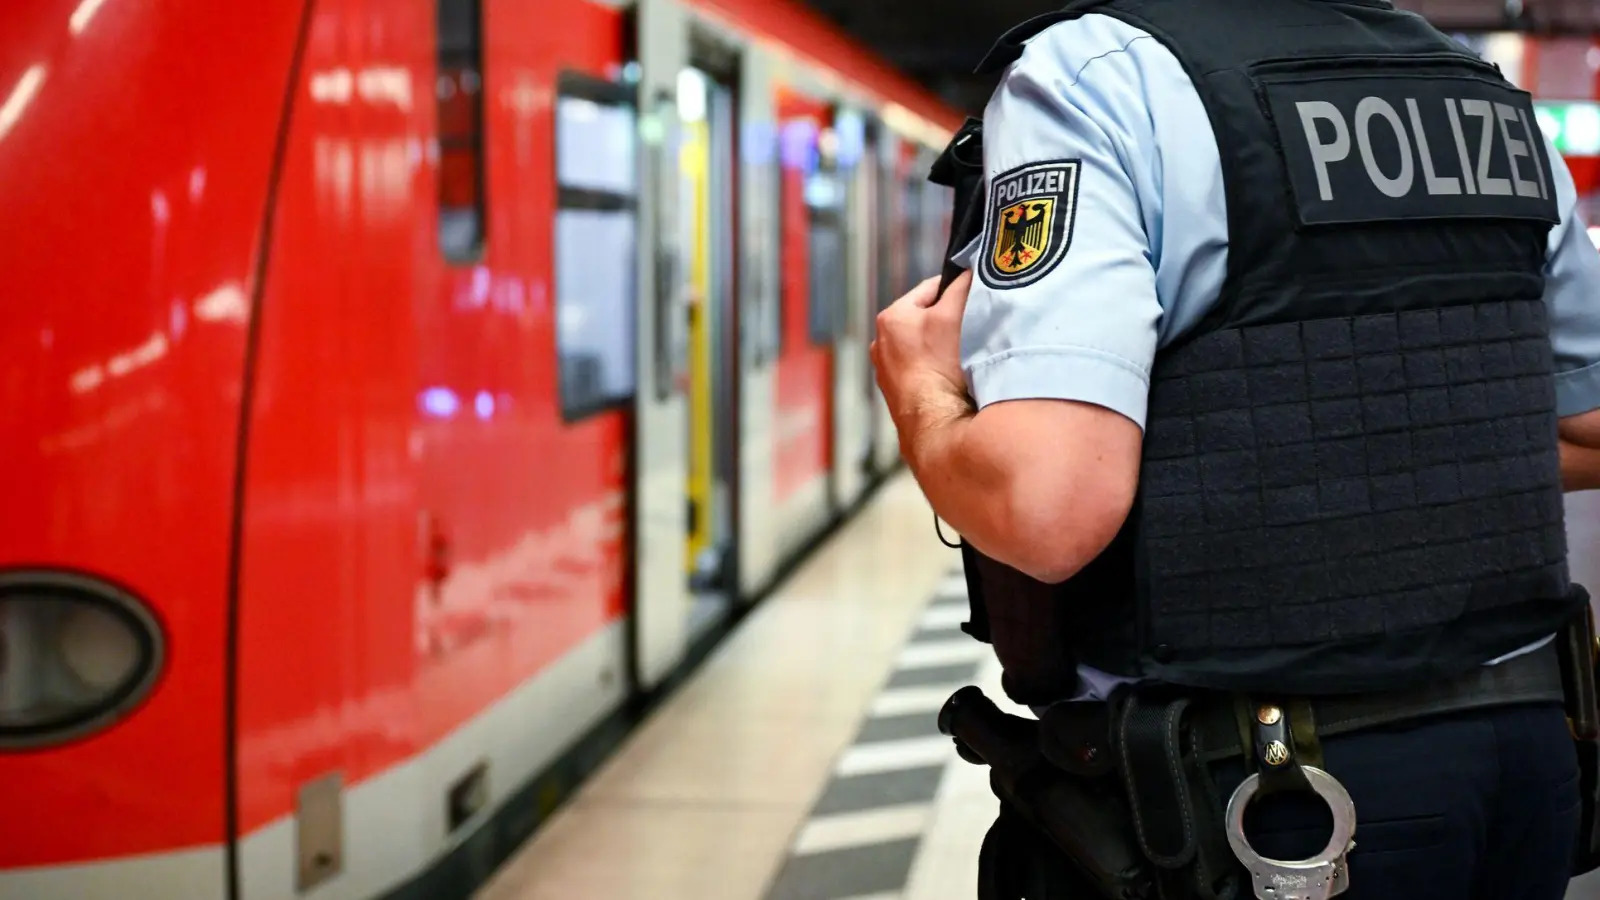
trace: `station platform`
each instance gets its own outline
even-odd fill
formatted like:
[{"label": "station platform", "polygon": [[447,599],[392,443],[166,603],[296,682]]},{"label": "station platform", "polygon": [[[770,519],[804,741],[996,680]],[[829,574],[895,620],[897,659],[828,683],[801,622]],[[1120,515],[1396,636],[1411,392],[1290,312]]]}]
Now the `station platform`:
[{"label": "station platform", "polygon": [[[935,539],[930,508],[909,476],[892,481],[748,619],[529,843],[475,897],[479,900],[973,900],[978,848],[996,812],[985,769],[963,763],[935,726],[936,711],[962,685],[977,684],[1005,708],[997,664],[988,648],[958,631],[967,611],[958,555]],[[1600,900],[1600,878],[1575,880],[1567,900]]]}]

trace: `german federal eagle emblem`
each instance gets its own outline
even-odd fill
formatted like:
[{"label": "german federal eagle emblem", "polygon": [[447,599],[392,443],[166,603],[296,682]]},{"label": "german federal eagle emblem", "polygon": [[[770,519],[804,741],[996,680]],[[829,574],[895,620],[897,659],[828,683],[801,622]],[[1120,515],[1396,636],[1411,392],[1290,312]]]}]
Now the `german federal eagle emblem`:
[{"label": "german federal eagle emblem", "polygon": [[1008,275],[1020,273],[1040,262],[1049,243],[1050,226],[1055,206],[1054,198],[1044,198],[1018,203],[1000,210],[998,224],[999,232],[994,251],[994,264],[997,270]]},{"label": "german federal eagle emblem", "polygon": [[1080,163],[1076,159],[1032,164],[1002,174],[991,182],[988,199],[992,212],[987,223],[985,251],[980,268],[985,282],[995,288],[1015,287],[1033,283],[1053,269],[1065,254],[1070,243],[1078,189]]}]

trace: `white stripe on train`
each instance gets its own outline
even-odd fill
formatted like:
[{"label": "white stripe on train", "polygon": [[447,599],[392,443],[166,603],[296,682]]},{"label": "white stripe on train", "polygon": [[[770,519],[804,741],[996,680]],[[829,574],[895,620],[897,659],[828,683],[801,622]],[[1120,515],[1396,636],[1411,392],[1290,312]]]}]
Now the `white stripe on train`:
[{"label": "white stripe on train", "polygon": [[[620,621],[611,624],[421,754],[344,792],[344,873],[305,895],[295,894],[295,822],[289,815],[247,836],[240,848],[242,900],[281,900],[299,895],[314,900],[369,900],[412,878],[442,857],[518,789],[621,703],[626,687],[620,672],[626,649],[625,629]],[[215,846],[93,863],[0,872],[0,900],[219,900],[225,895],[222,847]],[[446,790],[481,760],[488,760],[490,803],[454,837],[446,834]],[[617,675],[602,684],[601,673],[609,669]]]}]

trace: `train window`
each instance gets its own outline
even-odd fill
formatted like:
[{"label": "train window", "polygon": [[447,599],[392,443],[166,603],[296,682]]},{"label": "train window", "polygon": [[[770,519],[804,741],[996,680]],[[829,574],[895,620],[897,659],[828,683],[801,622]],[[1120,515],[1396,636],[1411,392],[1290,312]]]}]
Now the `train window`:
[{"label": "train window", "polygon": [[575,80],[566,85],[575,93],[563,94],[557,105],[557,149],[558,183],[563,190],[606,194],[631,198],[637,193],[638,172],[633,137],[635,118],[632,107],[608,103],[585,96]]},{"label": "train window", "polygon": [[808,167],[804,187],[804,198],[808,213],[809,299],[810,338],[815,344],[830,344],[841,332],[845,294],[849,287],[845,238],[845,184],[839,173],[838,136],[830,127],[817,134],[815,152]]},{"label": "train window", "polygon": [[454,261],[469,261],[481,254],[486,228],[486,196],[484,160],[482,29],[480,0],[437,0],[437,75],[436,86],[439,165],[438,174],[439,240],[443,256]]},{"label": "train window", "polygon": [[843,292],[847,287],[845,275],[846,251],[841,227],[837,219],[819,218],[813,220],[810,227],[808,270],[810,314],[810,332],[812,341],[819,344],[831,343],[841,330],[842,316],[839,309]]},{"label": "train window", "polygon": [[569,73],[560,77],[555,107],[557,208],[554,241],[559,393],[565,420],[574,421],[629,401],[635,393],[638,157],[635,101],[632,91],[613,83]]}]

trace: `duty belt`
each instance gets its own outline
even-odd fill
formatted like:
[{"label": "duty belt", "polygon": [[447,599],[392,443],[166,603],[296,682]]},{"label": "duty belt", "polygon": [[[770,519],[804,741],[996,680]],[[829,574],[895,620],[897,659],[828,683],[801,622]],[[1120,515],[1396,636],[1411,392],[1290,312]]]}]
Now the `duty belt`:
[{"label": "duty belt", "polygon": [[[1279,705],[1308,708],[1316,735],[1327,737],[1440,714],[1523,703],[1561,702],[1564,696],[1559,659],[1553,646],[1547,645],[1496,665],[1480,667],[1460,676],[1401,691],[1362,695],[1320,697],[1291,701],[1286,698]],[[1189,727],[1194,730],[1201,758],[1209,763],[1240,754],[1240,695],[1217,692],[1190,698]],[[1266,694],[1254,699],[1264,703],[1278,701]]]},{"label": "duty belt", "polygon": [[[991,767],[991,782],[1004,807],[1037,830],[1108,899],[1195,898],[1222,900],[1241,896],[1236,857],[1250,873],[1257,896],[1288,900],[1334,897],[1349,885],[1343,864],[1355,823],[1348,794],[1321,767],[1320,738],[1438,715],[1504,705],[1564,701],[1562,667],[1556,646],[1546,646],[1502,663],[1407,690],[1378,695],[1278,698],[1149,685],[1124,686],[1106,703],[1063,703],[1047,709],[1038,721],[1005,714],[974,686],[953,695],[939,715],[939,731],[954,738],[963,759]],[[1261,859],[1242,837],[1243,810],[1257,793],[1286,789],[1312,790],[1324,798],[1335,813],[1335,838],[1318,858],[1290,863]],[[1231,799],[1225,817],[1208,765],[1245,755],[1256,769]]]}]

